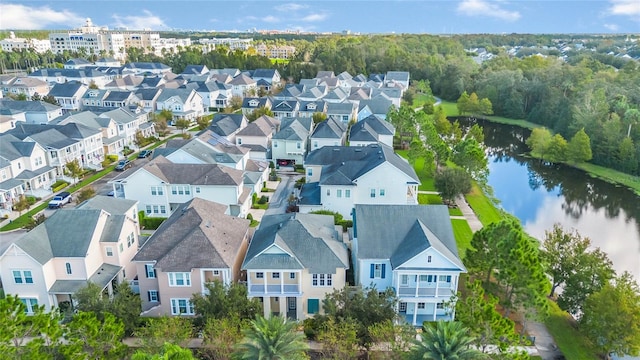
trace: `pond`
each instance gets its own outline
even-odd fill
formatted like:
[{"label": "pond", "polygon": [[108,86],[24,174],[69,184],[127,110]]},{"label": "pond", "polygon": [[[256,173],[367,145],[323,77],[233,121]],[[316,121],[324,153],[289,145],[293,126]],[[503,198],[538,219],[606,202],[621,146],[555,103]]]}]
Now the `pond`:
[{"label": "pond", "polygon": [[636,279],[640,281],[640,197],[627,188],[618,186],[590,177],[587,173],[568,166],[543,163],[536,159],[531,159],[521,155],[529,151],[524,142],[531,132],[526,129],[478,120],[479,125],[484,126],[485,142],[488,148],[490,173],[487,181],[494,191],[494,195],[505,210],[519,218],[527,232],[538,239],[544,239],[545,231],[551,229],[554,223],[559,223],[566,229],[575,228],[582,236],[590,238],[592,245],[599,248],[606,253],[613,263],[614,269],[619,273],[626,270],[633,274]]}]

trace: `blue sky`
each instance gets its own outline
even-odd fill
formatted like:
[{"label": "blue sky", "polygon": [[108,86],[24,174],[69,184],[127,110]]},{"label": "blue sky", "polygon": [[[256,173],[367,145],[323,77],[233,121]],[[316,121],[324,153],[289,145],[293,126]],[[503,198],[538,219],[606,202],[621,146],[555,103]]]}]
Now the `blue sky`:
[{"label": "blue sky", "polygon": [[182,29],[223,31],[230,30],[266,29],[335,32],[346,30],[364,33],[566,33],[640,33],[640,0],[576,0],[562,1],[540,0],[531,1],[511,0],[369,1],[360,0],[290,1],[273,1],[141,0],[125,1],[103,0],[63,1],[0,0],[0,29],[68,29],[80,26],[88,16],[96,25],[134,29],[149,28],[156,30]]}]

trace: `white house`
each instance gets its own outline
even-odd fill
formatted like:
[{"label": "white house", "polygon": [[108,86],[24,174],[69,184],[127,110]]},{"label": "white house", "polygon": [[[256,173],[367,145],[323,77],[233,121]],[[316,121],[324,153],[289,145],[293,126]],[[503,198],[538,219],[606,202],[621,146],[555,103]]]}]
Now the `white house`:
[{"label": "white house", "polygon": [[372,144],[381,143],[391,147],[393,146],[393,139],[395,132],[395,127],[390,123],[382,119],[375,115],[371,115],[366,118],[353,124],[350,129],[349,136],[349,146],[367,146]]},{"label": "white house", "polygon": [[156,102],[158,111],[165,110],[170,110],[173,114],[173,121],[180,119],[185,119],[194,122],[200,116],[204,115],[204,110],[202,96],[196,90],[190,89],[171,89],[167,88],[162,90]]},{"label": "white house", "polygon": [[278,131],[281,122],[275,118],[263,115],[243,128],[235,136],[236,144],[251,149],[250,158],[263,161],[271,158],[271,144],[273,135]]},{"label": "white house", "polygon": [[393,288],[399,299],[397,311],[413,326],[421,326],[424,321],[453,321],[455,314],[453,305],[446,306],[456,294],[461,273],[465,273],[466,269],[459,257],[448,210],[445,205],[356,205],[354,213],[354,236],[352,246],[352,257],[356,284],[363,286],[374,286],[379,289]]},{"label": "white house", "polygon": [[113,285],[125,280],[133,280],[136,275],[135,265],[130,262],[138,249],[140,231],[137,222],[136,204],[132,201],[99,196],[75,209],[59,209],[44,222],[11,244],[0,256],[0,274],[5,292],[19,297],[27,306],[27,312],[32,313],[34,305],[44,305],[47,310],[72,301],[72,295],[90,281],[112,294]]},{"label": "white house", "polygon": [[243,74],[240,74],[232,79],[230,83],[228,84],[232,86],[232,96],[244,97],[248,95],[257,91],[257,81],[248,76]]},{"label": "white house", "polygon": [[307,152],[309,136],[313,129],[313,122],[312,118],[284,118],[281,123],[280,130],[272,137],[272,158],[275,160],[287,160],[295,162],[297,164],[302,164]]},{"label": "white house", "polygon": [[33,124],[47,124],[56,118],[63,115],[62,107],[41,101],[15,101],[8,98],[4,98],[0,100],[0,114],[5,115],[14,115],[17,113],[24,113],[24,121]]},{"label": "white house", "polygon": [[346,126],[342,121],[334,117],[330,117],[323,121],[318,123],[310,136],[310,150],[312,151],[325,146],[338,146],[345,145],[347,131]]},{"label": "white house", "polygon": [[116,197],[137,200],[139,209],[151,217],[167,217],[183,203],[188,201],[194,197],[198,197],[229,206],[229,213],[234,216],[245,217],[250,207],[251,197],[251,189],[245,188],[243,180],[243,171],[216,164],[175,164],[160,155],[139,169],[129,169],[109,182],[113,185],[114,192]]},{"label": "white house", "polygon": [[82,97],[88,89],[88,86],[79,82],[70,82],[66,83],[57,83],[51,88],[48,95],[53,96],[65,112],[73,111],[77,111],[80,109],[82,102]]},{"label": "white house", "polygon": [[306,182],[301,189],[299,204],[300,212],[308,212],[316,210],[329,210],[341,213],[345,217],[351,216],[352,210],[356,204],[370,204],[411,205],[418,204],[417,192],[420,181],[413,168],[406,160],[394,153],[392,148],[381,144],[374,144],[364,147],[328,146],[320,148],[309,153],[305,160]]},{"label": "white house", "polygon": [[135,144],[135,138],[136,134],[141,128],[144,125],[148,122],[148,113],[138,110],[134,112],[122,107],[100,114],[99,117],[111,119],[116,123],[118,135],[124,139],[124,145],[133,148],[138,148]]}]

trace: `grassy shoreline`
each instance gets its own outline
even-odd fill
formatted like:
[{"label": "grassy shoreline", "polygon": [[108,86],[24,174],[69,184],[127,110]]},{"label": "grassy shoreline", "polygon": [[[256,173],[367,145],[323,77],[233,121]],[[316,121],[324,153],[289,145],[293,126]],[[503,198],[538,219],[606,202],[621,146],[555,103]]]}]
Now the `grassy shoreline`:
[{"label": "grassy shoreline", "polygon": [[[624,173],[613,169],[590,163],[572,164],[565,163],[565,165],[571,166],[583,171],[588,175],[592,177],[597,178],[615,185],[621,185],[630,189],[638,195],[640,195],[640,177]],[[496,116],[483,116],[482,119],[492,122],[497,123],[517,126],[529,129],[539,128],[544,126],[520,119],[513,119]],[[457,107],[456,103],[447,101],[443,101],[440,105],[444,109],[447,116],[458,116]]]}]

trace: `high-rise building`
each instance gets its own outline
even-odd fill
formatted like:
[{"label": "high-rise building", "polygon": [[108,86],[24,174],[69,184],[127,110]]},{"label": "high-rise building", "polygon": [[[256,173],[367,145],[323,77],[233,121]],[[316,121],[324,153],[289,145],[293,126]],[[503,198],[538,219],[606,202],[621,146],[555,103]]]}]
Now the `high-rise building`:
[{"label": "high-rise building", "polygon": [[3,52],[19,51],[23,49],[32,49],[39,53],[43,53],[51,49],[50,42],[49,40],[42,40],[26,38],[17,38],[12,30],[9,37],[0,41],[0,46]]}]

